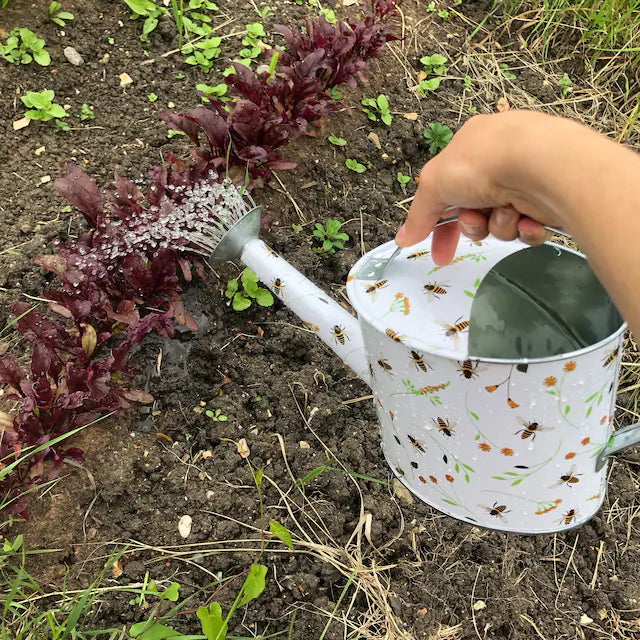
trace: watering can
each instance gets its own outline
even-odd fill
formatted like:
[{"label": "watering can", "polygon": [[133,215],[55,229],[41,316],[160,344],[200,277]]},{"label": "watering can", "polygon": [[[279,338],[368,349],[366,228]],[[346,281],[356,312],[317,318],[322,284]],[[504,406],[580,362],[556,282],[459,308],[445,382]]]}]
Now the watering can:
[{"label": "watering can", "polygon": [[612,431],[623,334],[627,326],[581,253],[550,242],[536,247],[489,238],[481,242],[460,242],[450,265],[440,266],[432,261],[430,237],[388,261],[397,246],[391,241],[363,255],[350,271],[346,289],[357,318],[344,309],[258,238],[261,207],[256,207],[226,230],[213,255],[219,260],[240,258],[275,294],[371,388],[381,428],[382,449],[392,471],[411,492],[437,510],[473,525],[523,534],[547,534],[579,526],[596,514],[605,497],[608,456],[640,441],[640,424]]}]

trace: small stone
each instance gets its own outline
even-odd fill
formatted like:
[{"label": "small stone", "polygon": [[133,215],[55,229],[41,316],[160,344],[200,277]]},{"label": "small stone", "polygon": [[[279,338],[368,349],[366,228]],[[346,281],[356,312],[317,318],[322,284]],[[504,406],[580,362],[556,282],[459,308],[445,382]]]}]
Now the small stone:
[{"label": "small stone", "polygon": [[310,447],[309,443],[303,440],[299,442],[299,445],[301,449],[310,449]]},{"label": "small stone", "polygon": [[413,496],[409,490],[395,477],[392,482],[393,491],[397,498],[409,504],[413,504],[414,500]]},{"label": "small stone", "polygon": [[412,112],[408,112],[410,113],[404,113],[403,116],[406,119],[412,121],[416,121],[418,118],[418,113]]},{"label": "small stone", "polygon": [[205,496],[206,494],[206,498],[209,500],[213,499],[215,495],[215,492],[212,490],[207,490]]},{"label": "small stone", "polygon": [[125,72],[119,75],[120,81],[120,86],[124,88],[125,87],[130,86],[133,82],[133,80],[130,75]]},{"label": "small stone", "polygon": [[80,66],[84,64],[84,59],[76,49],[70,46],[68,46],[63,49],[63,53],[65,57],[72,65],[76,66]]},{"label": "small stone", "polygon": [[370,141],[375,145],[377,149],[381,149],[381,144],[379,138],[377,134],[373,132],[370,132],[367,137],[369,141]]},{"label": "small stone", "polygon": [[588,615],[583,613],[580,619],[580,625],[585,626],[587,626],[593,622],[593,619],[588,616]]},{"label": "small stone", "polygon": [[42,176],[39,181],[39,184],[45,184],[50,182],[51,180],[51,176],[49,175],[44,175],[46,176]]},{"label": "small stone", "polygon": [[99,63],[104,64],[108,63],[110,59],[110,55],[109,53],[105,53],[101,59],[100,58]]},{"label": "small stone", "polygon": [[13,128],[14,130],[18,130],[22,129],[26,127],[30,124],[30,119],[25,116],[19,120],[13,121]]},{"label": "small stone", "polygon": [[487,606],[485,602],[481,600],[477,600],[473,605],[473,610],[478,611],[485,609]]},{"label": "small stone", "polygon": [[45,151],[45,146],[41,146],[35,150],[34,153],[37,157],[38,156],[42,155]]},{"label": "small stone", "polygon": [[190,535],[192,527],[192,517],[189,515],[183,515],[180,519],[178,524],[178,528],[180,536],[185,539]]},{"label": "small stone", "polygon": [[170,108],[175,108],[176,105],[175,104],[173,101],[169,101],[167,105],[169,109]]}]

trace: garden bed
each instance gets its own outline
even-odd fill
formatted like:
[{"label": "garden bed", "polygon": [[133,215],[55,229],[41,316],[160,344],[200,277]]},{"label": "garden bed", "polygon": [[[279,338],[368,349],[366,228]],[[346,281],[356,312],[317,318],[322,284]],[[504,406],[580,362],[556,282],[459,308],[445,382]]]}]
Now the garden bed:
[{"label": "garden bed", "polygon": [[[85,451],[86,467],[69,467],[51,488],[30,500],[31,521],[2,530],[7,539],[22,531],[29,549],[59,549],[57,553],[31,559],[27,567],[41,582],[59,590],[65,575],[72,588],[87,587],[115,549],[130,545],[121,559],[122,571],[109,569],[102,586],[138,585],[146,576],[181,583],[181,598],[196,593],[189,611],[213,595],[227,610],[248,567],[258,556],[270,519],[285,524],[294,537],[294,551],[272,539],[259,561],[268,567],[266,591],[233,619],[229,630],[242,637],[281,632],[288,638],[352,637],[423,638],[634,638],[640,633],[640,535],[633,521],[638,512],[638,453],[632,451],[613,465],[605,509],[576,532],[536,538],[504,535],[461,524],[418,502],[396,486],[380,450],[375,412],[366,387],[281,305],[234,312],[223,295],[227,280],[238,276],[240,265],[219,264],[185,294],[185,304],[199,326],[198,332],[182,329],[174,339],[149,336],[132,360],[136,384],[153,395],[155,402],[90,428],[74,440]],[[420,168],[431,155],[423,131],[433,121],[457,129],[473,109],[490,112],[505,97],[515,106],[556,104],[559,111],[575,110],[575,104],[562,105],[562,88],[548,70],[500,61],[503,53],[471,48],[466,39],[491,8],[482,2],[452,8],[447,20],[418,3],[406,2],[396,27],[406,38],[370,64],[367,84],[344,92],[344,108],[326,120],[315,138],[304,138],[287,147],[284,155],[298,165],[252,195],[271,217],[263,239],[342,303],[346,274],[361,253],[391,239],[401,223]],[[13,301],[39,295],[54,279],[33,264],[34,256],[49,252],[53,238],[78,233],[80,219],[53,190],[53,181],[71,158],[103,186],[111,182],[113,170],[137,181],[171,149],[186,155],[189,147],[181,137],[169,139],[157,111],[191,109],[199,103],[194,84],[215,81],[168,51],[178,48],[174,26],[164,19],[147,44],[140,41],[140,21],[131,21],[125,3],[94,0],[64,2],[76,19],[62,28],[46,21],[48,3],[16,0],[0,11],[0,28],[27,26],[44,38],[52,55],[51,67],[0,64],[3,170],[0,180],[4,241],[0,256],[0,318],[8,322]],[[9,124],[24,114],[18,93],[54,89],[58,102],[79,113],[83,102],[93,107],[94,120],[67,119],[72,129],[63,133],[42,122],[14,132]],[[312,8],[284,2],[269,3],[276,16],[259,17],[251,2],[220,2],[220,35],[238,33],[250,22],[299,24]],[[117,588],[102,594],[87,623],[90,628],[116,627],[144,620],[149,612],[130,602],[131,594]],[[421,55],[440,53],[457,62],[438,91],[421,101],[412,90]],[[312,226],[337,217],[351,238],[345,249],[325,259],[312,251]],[[370,122],[360,109],[361,98],[388,95],[394,119],[391,126]],[[201,633],[196,614],[177,614],[170,623],[187,633]],[[244,437],[253,469],[265,470],[259,487],[236,445]],[[61,53],[69,44],[82,54],[85,63],[72,67]],[[192,516],[191,534],[183,540],[177,526],[183,515]],[[366,165],[360,174],[344,166],[348,157]],[[231,575],[236,579],[201,592],[202,586]],[[354,5],[336,8],[337,17],[359,13]],[[231,53],[242,46],[234,35],[223,41]],[[329,134],[348,140],[344,149],[328,143]],[[6,341],[17,356],[25,346],[13,337]],[[398,170],[413,178],[405,188],[398,183]],[[134,82],[122,88],[120,74],[127,73]],[[615,129],[615,119],[609,117],[603,129]]]}]

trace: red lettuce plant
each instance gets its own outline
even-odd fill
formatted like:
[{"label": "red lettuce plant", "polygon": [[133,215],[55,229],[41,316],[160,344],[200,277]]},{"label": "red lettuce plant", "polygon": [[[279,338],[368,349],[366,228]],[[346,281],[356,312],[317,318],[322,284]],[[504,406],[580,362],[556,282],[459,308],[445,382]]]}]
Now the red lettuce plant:
[{"label": "red lettuce plant", "polygon": [[[394,38],[380,21],[395,11],[394,0],[372,0],[372,10],[361,23],[349,22],[332,26],[323,18],[306,21],[306,33],[279,27],[289,48],[280,54],[277,74],[255,74],[240,64],[227,80],[237,96],[225,106],[217,100],[184,114],[164,114],[164,120],[199,144],[199,133],[203,131],[210,148],[197,146],[189,163],[168,154],[167,164],[149,169],[149,188],[145,195],[134,183],[116,174],[114,186],[104,198],[98,186],[78,167],[70,163],[66,174],[55,182],[57,190],[83,214],[88,229],[71,242],[54,242],[55,254],[39,256],[35,263],[59,277],[60,288],[42,292],[49,302],[49,315],[20,301],[13,306],[17,330],[31,345],[30,366],[23,368],[11,354],[0,355],[0,384],[17,406],[13,416],[0,411],[0,512],[27,514],[24,491],[56,476],[66,459],[81,460],[82,451],[64,444],[49,444],[59,436],[87,424],[105,413],[126,410],[132,401],[152,401],[148,393],[123,387],[130,353],[150,331],[172,337],[176,321],[194,330],[198,328],[181,301],[182,281],[190,282],[193,270],[203,278],[204,272],[200,256],[208,254],[213,245],[211,227],[221,226],[215,209],[248,206],[229,179],[247,172],[254,181],[268,180],[273,169],[294,167],[275,151],[300,136],[314,134],[310,126],[334,108],[327,90],[338,84],[355,85],[369,59],[382,51],[386,42]],[[1,471],[37,446],[43,448],[6,475]],[[220,182],[218,174],[230,176]]]},{"label": "red lettuce plant", "polygon": [[283,35],[288,49],[278,53],[276,72],[255,74],[245,66],[234,63],[235,73],[227,76],[226,81],[232,90],[231,97],[223,102],[203,94],[209,101],[209,107],[199,107],[183,114],[164,112],[162,116],[169,126],[182,131],[199,145],[201,131],[208,142],[208,148],[198,147],[197,159],[218,171],[241,176],[246,170],[254,182],[269,181],[273,170],[293,168],[295,164],[287,161],[276,152],[278,148],[304,135],[314,135],[311,125],[330,113],[337,104],[327,92],[341,83],[355,88],[369,59],[383,51],[387,42],[396,38],[382,21],[396,12],[395,0],[372,0],[372,9],[361,22],[341,22],[336,25],[329,24],[324,17],[307,20],[305,32],[282,26],[276,28]]}]

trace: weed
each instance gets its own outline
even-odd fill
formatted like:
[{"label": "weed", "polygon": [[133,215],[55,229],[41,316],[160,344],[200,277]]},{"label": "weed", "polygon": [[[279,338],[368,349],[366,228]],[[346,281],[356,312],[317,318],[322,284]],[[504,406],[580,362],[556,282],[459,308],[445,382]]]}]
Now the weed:
[{"label": "weed", "polygon": [[449,11],[445,9],[442,9],[437,11],[437,15],[443,20],[445,21],[449,20],[450,15]]},{"label": "weed", "polygon": [[211,96],[223,102],[228,91],[228,85],[224,83],[220,83],[216,85],[208,85],[204,83],[200,83],[196,85],[196,90],[200,92],[201,102],[209,102],[208,96]]},{"label": "weed", "polygon": [[514,73],[510,71],[508,66],[505,62],[500,64],[500,69],[502,74],[505,78],[509,80],[513,80],[517,79],[517,77]]},{"label": "weed", "polygon": [[328,141],[332,144],[339,147],[343,147],[347,145],[347,140],[341,137],[338,137],[331,135],[328,137]]},{"label": "weed", "polygon": [[428,128],[424,130],[424,136],[430,143],[429,149],[431,154],[435,154],[445,148],[453,136],[453,131],[447,126],[437,122],[432,122]]},{"label": "weed", "polygon": [[197,42],[185,44],[181,50],[185,56],[185,62],[190,65],[199,66],[204,72],[208,72],[212,67],[215,60],[219,57],[221,52],[220,45],[222,41],[222,37],[208,37],[198,40]]},{"label": "weed", "polygon": [[293,223],[291,224],[292,228],[295,233],[299,233],[303,230],[303,226],[299,224]]},{"label": "weed", "polygon": [[176,136],[181,135],[186,135],[184,131],[180,130],[174,129],[169,128],[167,131],[167,139],[171,139]]},{"label": "weed", "polygon": [[[427,77],[420,81],[418,85],[418,90],[424,98],[430,92],[436,91],[440,87],[441,81],[441,77],[447,73],[447,68],[446,64],[448,60],[446,57],[439,54],[431,54],[433,55],[424,56],[419,60],[423,66],[423,70]],[[435,76],[430,78],[428,76]]]},{"label": "weed", "polygon": [[226,287],[225,296],[232,300],[232,308],[236,311],[241,311],[246,309],[251,306],[251,301],[254,300],[259,305],[263,307],[268,307],[274,305],[274,299],[270,291],[259,286],[258,285],[259,278],[251,269],[245,268],[238,277],[229,280]]},{"label": "weed", "polygon": [[140,39],[144,42],[148,41],[149,36],[157,27],[160,17],[168,14],[167,9],[158,5],[152,0],[124,0],[132,12],[131,20],[144,18],[142,33]]},{"label": "weed", "polygon": [[364,173],[366,170],[366,166],[356,160],[356,159],[349,158],[345,160],[345,164],[347,168],[357,173]]},{"label": "weed", "polygon": [[74,16],[71,12],[65,11],[60,11],[61,7],[61,3],[54,0],[50,4],[48,10],[49,20],[58,25],[64,27],[67,21],[74,20]]},{"label": "weed", "polygon": [[81,109],[80,115],[79,117],[81,121],[92,120],[95,118],[94,107],[86,103],[83,103]]},{"label": "weed", "polygon": [[391,124],[393,118],[389,108],[389,103],[387,98],[384,94],[380,94],[377,98],[366,98],[362,100],[363,112],[367,114],[368,118],[373,121],[377,121],[379,117],[382,122],[388,126]]},{"label": "weed", "polygon": [[313,251],[321,255],[328,255],[335,254],[337,250],[344,249],[344,242],[349,240],[349,234],[339,231],[343,225],[338,219],[328,219],[326,223],[326,227],[320,223],[316,223],[313,234],[323,245],[319,248],[314,248]]},{"label": "weed", "polygon": [[320,10],[320,15],[323,15],[328,23],[331,24],[336,24],[338,20],[335,14],[334,10],[326,8]]},{"label": "weed", "polygon": [[405,188],[408,183],[410,182],[411,178],[410,176],[405,174],[401,171],[400,170],[397,174],[397,180],[401,187],[404,193],[405,192],[406,192]]},{"label": "weed", "polygon": [[68,116],[67,111],[60,105],[53,102],[55,95],[54,90],[44,90],[40,92],[27,92],[26,95],[21,97],[21,101],[30,109],[24,115],[31,120],[36,120],[45,121],[56,120],[56,124],[63,118]]},{"label": "weed", "polygon": [[247,34],[242,40],[242,44],[246,46],[239,52],[240,57],[245,60],[252,60],[258,57],[262,52],[265,45],[261,39],[267,36],[264,27],[261,23],[252,23],[246,25]]},{"label": "weed", "polygon": [[205,412],[206,416],[210,418],[212,421],[217,422],[217,421],[224,422],[228,420],[228,416],[223,414],[219,408],[214,410],[208,410]]},{"label": "weed", "polygon": [[47,66],[51,63],[50,55],[45,47],[45,40],[39,37],[30,30],[26,28],[15,28],[10,33],[4,45],[0,44],[0,55],[9,62],[20,64],[28,64],[34,61],[41,66]]},{"label": "weed", "polygon": [[572,82],[570,78],[565,72],[558,82],[558,85],[561,89],[563,97],[565,97],[569,94],[572,89]]},{"label": "weed", "polygon": [[472,84],[472,80],[470,76],[468,75],[466,75],[463,80],[463,85],[465,89],[471,88]]},{"label": "weed", "polygon": [[266,7],[260,8],[254,7],[256,12],[259,16],[259,17],[263,19],[266,18],[273,17],[275,14],[271,7],[267,5]]},{"label": "weed", "polygon": [[157,101],[158,99],[158,95],[153,92],[152,92],[148,94],[147,93],[147,97],[148,101],[152,103]]},{"label": "weed", "polygon": [[327,92],[331,98],[338,101],[342,99],[342,93],[338,88],[334,86],[327,89]]}]

